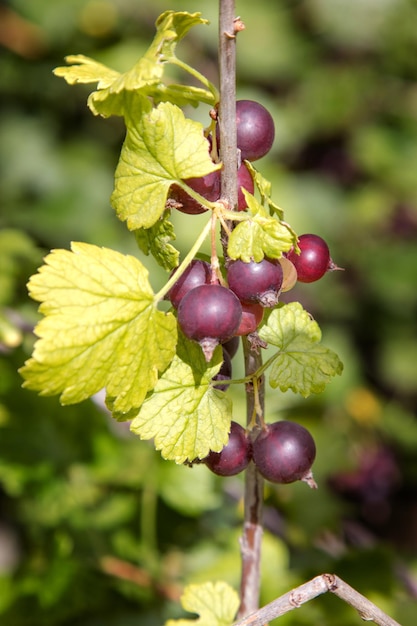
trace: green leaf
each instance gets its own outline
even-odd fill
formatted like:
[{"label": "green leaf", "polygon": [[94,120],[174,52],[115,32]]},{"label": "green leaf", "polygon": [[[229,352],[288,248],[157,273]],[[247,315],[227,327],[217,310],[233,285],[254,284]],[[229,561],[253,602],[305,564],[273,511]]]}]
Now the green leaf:
[{"label": "green leaf", "polygon": [[173,225],[169,220],[169,212],[166,212],[153,226],[147,229],[142,228],[135,231],[135,237],[138,245],[144,254],[148,255],[151,253],[160,266],[168,271],[178,266],[179,258],[179,252],[168,242],[176,238]]},{"label": "green leaf", "polygon": [[186,587],[181,598],[181,603],[184,609],[190,612],[200,615],[199,618],[191,620],[184,619],[174,620],[168,620],[165,626],[232,626],[240,603],[238,595],[235,590],[226,583],[222,581],[218,581],[214,583],[210,582],[202,584],[193,584]]},{"label": "green leaf", "polygon": [[270,258],[280,258],[283,252],[290,250],[294,243],[294,234],[287,224],[279,221],[278,219],[269,215],[264,207],[250,193],[243,189],[248,207],[248,219],[239,222],[230,235],[228,247],[228,253],[231,259],[241,259],[245,262],[249,262],[252,258],[255,262],[259,262],[266,256]]},{"label": "green leaf", "polygon": [[340,375],[343,369],[343,365],[338,356],[331,350],[321,345],[321,332],[318,325],[297,301],[275,308],[269,316],[267,322],[259,331],[261,339],[279,348],[279,352],[274,355],[271,359],[272,366],[269,378],[270,385],[274,388],[279,388],[284,392],[290,389],[306,398],[312,393],[320,393],[336,374]]},{"label": "green leaf", "polygon": [[261,204],[265,207],[265,204],[269,207],[271,215],[276,214],[281,221],[284,217],[284,211],[277,205],[272,201],[271,196],[272,185],[259,171],[255,169],[251,162],[245,161],[247,167],[251,173],[255,184],[258,190],[261,197]]},{"label": "green leaf", "polygon": [[133,109],[126,120],[127,126],[127,134],[115,175],[115,188],[111,198],[119,218],[127,223],[129,229],[134,230],[142,227],[149,228],[155,224],[164,212],[168,190],[173,183],[180,183],[182,179],[203,176],[220,168],[221,164],[215,165],[210,159],[207,141],[204,137],[202,124],[186,118],[180,108],[170,103],[162,103],[152,110],[149,104],[142,98],[142,109]]},{"label": "green leaf", "polygon": [[120,77],[120,73],[84,55],[67,55],[64,60],[69,64],[74,64],[69,67],[64,66],[53,69],[53,73],[57,76],[62,77],[71,85],[80,83],[82,84],[97,83],[98,89],[104,89],[110,86]]},{"label": "green leaf", "polygon": [[64,405],[80,402],[106,387],[115,412],[126,413],[141,406],[147,392],[157,383],[158,372],[165,369],[175,354],[177,325],[174,315],[157,311],[146,268],[135,258],[107,249],[84,243],[72,243],[72,251],[56,250],[46,257],[45,263],[29,282],[29,292],[32,298],[41,302],[40,311],[44,316],[34,331],[39,338],[35,345],[33,354],[20,371],[25,380],[24,386],[38,391],[43,395],[61,394],[60,400]]},{"label": "green leaf", "polygon": [[55,75],[62,77],[70,84],[81,83],[97,83],[97,90],[91,93],[88,99],[88,105],[94,114],[106,117],[113,115],[123,115],[129,110],[126,101],[126,93],[140,93],[144,96],[154,95],[158,101],[169,99],[178,104],[185,102],[187,92],[195,104],[198,95],[204,103],[215,104],[213,94],[200,88],[199,92],[192,88],[178,86],[173,90],[168,89],[161,83],[164,71],[164,64],[169,61],[174,62],[176,45],[187,33],[192,26],[200,24],[208,24],[207,20],[201,18],[201,13],[195,13],[167,11],[156,20],[156,33],[153,41],[147,51],[130,70],[124,73],[120,73],[83,55],[74,55],[66,57],[66,62],[74,64],[70,67],[59,67],[54,70]]},{"label": "green leaf", "polygon": [[160,450],[163,457],[180,463],[206,457],[210,450],[220,451],[227,442],[231,419],[231,400],[222,392],[217,390],[211,386],[211,380],[221,367],[221,348],[217,348],[211,362],[207,364],[199,345],[188,340],[180,334],[177,349],[177,354],[141,407],[138,414],[132,421],[131,430],[143,439],[154,439],[155,447]]}]

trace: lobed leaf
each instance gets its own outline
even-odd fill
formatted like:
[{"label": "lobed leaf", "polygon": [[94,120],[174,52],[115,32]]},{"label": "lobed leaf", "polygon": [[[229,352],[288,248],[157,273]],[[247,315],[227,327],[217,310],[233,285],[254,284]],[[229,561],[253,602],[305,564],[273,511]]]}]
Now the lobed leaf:
[{"label": "lobed leaf", "polygon": [[232,232],[229,238],[228,249],[228,255],[233,259],[241,259],[245,262],[249,262],[252,258],[255,262],[259,262],[266,256],[270,258],[280,258],[283,252],[290,250],[294,243],[294,234],[287,224],[269,215],[264,207],[257,201],[253,195],[243,189],[248,207],[248,219],[239,222]]},{"label": "lobed leaf", "polygon": [[181,598],[181,603],[184,609],[192,613],[199,614],[199,618],[190,620],[186,619],[170,620],[166,622],[165,626],[232,626],[240,603],[239,597],[235,590],[226,583],[221,581],[199,584],[193,584],[186,587]]},{"label": "lobed leaf", "polygon": [[97,83],[97,90],[91,93],[88,99],[88,106],[94,114],[106,117],[113,115],[123,115],[127,114],[126,94],[139,93],[143,96],[154,95],[157,101],[170,100],[178,104],[183,103],[189,93],[194,103],[198,97],[204,102],[214,105],[214,95],[205,89],[196,90],[192,87],[177,86],[175,90],[169,89],[161,82],[164,71],[164,63],[175,60],[175,51],[177,43],[184,37],[192,26],[200,24],[208,24],[207,20],[201,18],[201,13],[195,13],[166,11],[156,20],[156,33],[152,42],[147,51],[130,70],[124,73],[120,73],[88,57],[81,55],[74,55],[66,57],[66,62],[74,64],[70,67],[59,67],[54,70],[55,75],[62,77],[70,84],[81,83]]},{"label": "lobed leaf", "polygon": [[115,412],[125,414],[140,407],[147,393],[156,384],[159,372],[165,369],[175,354],[177,325],[174,316],[157,310],[146,268],[135,258],[107,249],[84,243],[72,243],[72,251],[55,250],[46,257],[45,263],[29,282],[29,292],[32,298],[41,302],[40,311],[44,316],[34,331],[38,338],[32,356],[19,371],[25,380],[24,387],[39,391],[41,395],[59,394],[62,404],[78,403],[105,387]]},{"label": "lobed leaf", "polygon": [[159,379],[151,394],[145,400],[131,425],[131,430],[143,439],[154,439],[155,447],[160,450],[163,457],[181,463],[206,457],[210,450],[220,451],[228,440],[231,418],[231,401],[223,392],[216,390],[211,385],[211,380],[217,373],[221,365],[221,348],[217,348],[211,362],[207,364],[200,347],[195,343],[188,340],[180,334],[176,354],[169,366]]},{"label": "lobed leaf", "polygon": [[178,266],[179,257],[179,253],[168,241],[175,239],[174,227],[168,218],[168,212],[151,227],[147,229],[142,228],[135,231],[135,237],[138,245],[144,254],[148,255],[151,253],[160,266],[169,271]]},{"label": "lobed leaf", "polygon": [[164,212],[169,188],[174,183],[190,177],[200,177],[220,168],[221,164],[214,164],[210,159],[207,141],[204,137],[202,124],[186,118],[182,111],[175,105],[165,102],[152,109],[149,103],[142,99],[141,109],[135,108],[126,120],[127,126],[127,134],[115,175],[115,188],[111,198],[119,219],[127,222],[128,229],[149,228],[155,224]]},{"label": "lobed leaf", "polygon": [[271,196],[272,185],[270,181],[265,178],[253,165],[250,161],[245,161],[245,163],[252,175],[255,185],[259,192],[261,199],[261,203],[264,207],[265,204],[269,207],[271,215],[276,214],[281,221],[284,217],[284,211],[277,205],[272,201]]},{"label": "lobed leaf", "polygon": [[259,333],[261,339],[279,348],[279,352],[272,358],[272,365],[269,377],[269,382],[272,388],[279,388],[284,392],[289,389],[306,397],[313,393],[320,393],[336,374],[340,375],[343,369],[343,365],[338,356],[331,350],[321,345],[321,332],[318,325],[298,302],[292,302],[275,309],[271,312],[265,325],[260,328]]}]

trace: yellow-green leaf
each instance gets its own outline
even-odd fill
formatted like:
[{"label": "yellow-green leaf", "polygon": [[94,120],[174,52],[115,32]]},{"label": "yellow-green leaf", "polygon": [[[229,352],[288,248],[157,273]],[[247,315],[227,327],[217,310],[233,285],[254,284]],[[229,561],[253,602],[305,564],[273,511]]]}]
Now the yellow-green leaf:
[{"label": "yellow-green leaf", "polygon": [[210,450],[220,451],[227,441],[231,420],[231,401],[225,394],[211,386],[211,379],[218,371],[221,365],[221,349],[217,348],[211,362],[207,364],[199,345],[188,340],[180,334],[178,344],[177,354],[141,407],[138,414],[132,421],[131,430],[143,439],[154,439],[155,447],[160,450],[163,457],[181,463],[199,458],[204,458]]},{"label": "yellow-green leaf", "polygon": [[168,242],[176,238],[173,225],[169,220],[169,211],[167,211],[153,226],[147,229],[143,228],[136,230],[134,234],[139,247],[147,256],[151,253],[160,266],[169,271],[178,266],[179,252]]},{"label": "yellow-green leaf", "polygon": [[67,55],[64,60],[69,64],[69,67],[64,66],[53,69],[53,72],[56,76],[63,77],[69,85],[80,83],[83,84],[97,83],[97,89],[104,89],[110,86],[120,77],[120,73],[98,62],[93,59],[83,55]]},{"label": "yellow-green leaf", "polygon": [[228,246],[228,253],[231,259],[241,259],[245,262],[249,262],[252,258],[255,262],[259,262],[266,256],[270,258],[280,258],[283,252],[289,251],[295,241],[295,235],[288,225],[275,217],[269,215],[264,207],[257,201],[253,195],[243,189],[248,207],[248,219],[239,222],[230,235]]},{"label": "yellow-green leaf", "polygon": [[200,618],[189,620],[185,619],[173,620],[168,620],[165,626],[231,626],[235,620],[235,617],[239,607],[239,597],[236,591],[226,583],[221,581],[198,584],[193,584],[186,587],[181,598],[181,603],[184,609],[191,613],[199,614]]},{"label": "yellow-green leaf", "polygon": [[269,377],[271,387],[280,389],[284,392],[290,389],[306,397],[313,393],[320,393],[335,375],[340,375],[343,369],[343,365],[336,353],[320,344],[321,338],[321,331],[318,325],[297,301],[275,308],[270,314],[265,325],[260,328],[259,333],[260,337],[269,344],[276,346],[280,349],[271,359],[272,366]]},{"label": "yellow-green leaf", "polygon": [[32,298],[41,302],[40,311],[44,316],[35,329],[38,338],[32,356],[20,371],[25,380],[24,386],[38,391],[43,395],[60,394],[63,405],[80,402],[105,387],[117,414],[127,413],[141,405],[147,393],[156,384],[158,373],[166,368],[175,354],[177,325],[174,316],[157,310],[146,268],[134,257],[85,243],[72,243],[72,251],[55,250],[46,257],[45,263],[29,282],[29,292]]},{"label": "yellow-green leaf", "polygon": [[[158,101],[172,97],[175,103],[178,98],[184,100],[184,95],[180,87],[177,92],[167,92],[165,85],[161,82],[164,71],[164,64],[175,59],[175,49],[177,44],[186,34],[191,27],[195,25],[209,23],[197,13],[166,11],[156,20],[156,33],[154,39],[144,56],[140,58],[132,68],[124,73],[120,73],[83,55],[74,55],[66,57],[66,61],[73,65],[69,67],[58,67],[53,71],[56,75],[64,78],[69,84],[82,83],[97,83],[97,90],[92,92],[88,99],[88,105],[94,114],[106,117],[113,115],[124,115],[127,109],[125,105],[125,93],[142,93],[142,95],[155,95]],[[209,91],[201,89],[201,93],[195,92],[191,94],[193,102],[200,95],[202,101],[214,104],[214,97]]]},{"label": "yellow-green leaf", "polygon": [[157,108],[151,109],[143,98],[142,109],[134,109],[126,120],[127,126],[127,134],[115,175],[115,187],[112,197],[112,202],[120,220],[126,221],[129,229],[134,230],[142,227],[149,228],[155,224],[164,212],[168,190],[173,183],[192,177],[201,177],[221,167],[212,163],[209,155],[207,141],[204,137],[202,124],[186,118],[180,108],[168,102],[159,104]]}]

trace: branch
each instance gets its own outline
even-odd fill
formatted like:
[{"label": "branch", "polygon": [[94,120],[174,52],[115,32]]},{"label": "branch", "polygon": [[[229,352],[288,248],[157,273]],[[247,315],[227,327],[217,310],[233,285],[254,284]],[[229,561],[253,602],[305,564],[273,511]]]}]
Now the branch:
[{"label": "branch", "polygon": [[237,203],[237,151],[236,128],[236,40],[234,32],[235,6],[234,0],[219,0],[219,63],[220,85],[219,122],[221,160],[223,164],[221,179],[221,196],[230,203],[230,208],[234,208]]},{"label": "branch", "polygon": [[402,626],[386,614],[373,603],[337,576],[332,574],[322,574],[303,584],[273,601],[259,610],[235,623],[234,626],[261,626],[276,618],[329,591],[333,593],[357,610],[362,620],[367,621],[372,621],[379,626]]},{"label": "branch", "polygon": [[[230,208],[237,206],[237,168],[236,111],[236,34],[245,27],[240,20],[235,20],[235,0],[219,0],[219,54],[220,88],[219,123],[220,139],[220,151],[223,164],[221,183],[222,196],[229,204]],[[246,471],[245,484],[245,513],[241,547],[242,569],[240,594],[241,602],[239,615],[243,616],[259,608],[261,542],[262,538],[263,480],[252,462]],[[245,363],[245,375],[248,376],[258,370],[262,363],[260,355],[252,350],[249,342],[244,341]],[[247,423],[252,421],[254,406],[254,392],[251,385],[247,385]],[[263,410],[263,386],[260,391],[262,412]]]}]

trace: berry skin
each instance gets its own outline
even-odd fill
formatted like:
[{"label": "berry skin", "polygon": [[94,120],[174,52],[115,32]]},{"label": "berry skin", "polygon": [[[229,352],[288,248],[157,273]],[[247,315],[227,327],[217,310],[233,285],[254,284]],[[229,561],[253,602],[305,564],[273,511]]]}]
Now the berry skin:
[{"label": "berry skin", "polygon": [[268,153],[272,147],[275,135],[275,129],[273,119],[267,109],[257,102],[250,100],[238,100],[236,104],[237,145],[241,152],[241,156],[242,160],[254,161],[262,157]]},{"label": "berry skin", "polygon": [[230,433],[228,442],[220,452],[215,452],[211,451],[204,461],[208,468],[214,473],[221,476],[231,476],[239,473],[245,469],[251,460],[251,445],[244,428],[239,424],[232,421]]},{"label": "berry skin", "polygon": [[293,249],[286,255],[288,260],[292,262],[297,272],[298,281],[305,283],[310,283],[318,280],[329,270],[336,268],[330,256],[329,249],[326,242],[319,236],[312,234],[304,234],[299,237],[298,243],[300,250],[299,256]]},{"label": "berry skin", "polygon": [[314,461],[316,453],[315,443],[309,431],[297,423],[288,421],[281,421],[266,425],[266,429],[262,431],[252,443],[253,459],[261,475],[271,482],[285,484],[300,480],[306,480],[312,487],[316,486],[312,478],[310,469]]},{"label": "berry skin", "polygon": [[241,188],[243,188],[248,191],[252,194],[254,194],[254,182],[250,173],[246,165],[242,163],[238,170],[237,174],[238,194],[238,198],[237,211],[244,211],[247,207],[247,203]]},{"label": "berry skin", "polygon": [[[232,366],[231,357],[227,351],[223,346],[223,362],[219,371],[218,374],[214,376],[213,381],[229,381],[232,376]],[[226,391],[230,385],[226,382],[225,384],[219,385],[215,385],[214,388],[222,391]]]},{"label": "berry skin", "polygon": [[255,332],[262,320],[264,312],[264,308],[260,304],[254,303],[242,303],[242,318],[239,327],[236,332],[237,336],[247,335]]},{"label": "berry skin", "polygon": [[231,262],[228,267],[227,272],[227,278],[229,287],[243,303],[258,303],[265,307],[272,307],[277,304],[282,284],[283,276],[283,271],[280,263],[276,260],[270,260],[265,258],[258,263],[254,261],[246,263],[239,259]]},{"label": "berry skin", "polygon": [[[186,179],[184,182],[195,191],[205,198],[210,201],[216,201],[220,195],[220,172],[217,170],[203,177]],[[176,206],[177,210],[187,214],[197,214],[204,213],[207,209],[190,196],[179,185],[173,184],[170,189],[169,196],[170,200],[179,204]]]},{"label": "berry skin", "polygon": [[166,297],[170,300],[172,305],[177,309],[182,298],[192,289],[200,285],[209,283],[211,279],[211,268],[210,264],[202,260],[194,259],[186,269],[175,284],[171,288]]},{"label": "berry skin", "polygon": [[[228,353],[231,359],[234,357],[238,350],[240,339],[239,341],[239,336],[235,335],[235,336],[225,342],[223,345],[224,350]],[[242,314],[243,316],[243,312],[242,310]]]},{"label": "berry skin", "polygon": [[178,309],[178,323],[186,337],[198,342],[202,348],[207,361],[211,360],[215,347],[233,337],[240,324],[242,313],[242,308],[239,300],[234,293],[225,287],[217,284],[208,284],[196,287],[187,293],[180,302]]}]

